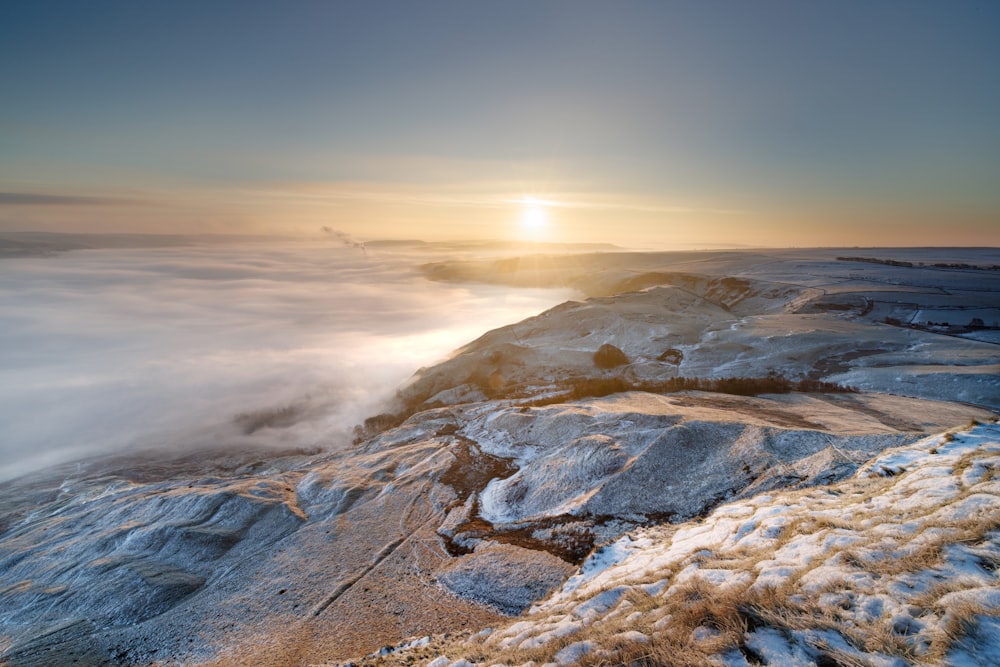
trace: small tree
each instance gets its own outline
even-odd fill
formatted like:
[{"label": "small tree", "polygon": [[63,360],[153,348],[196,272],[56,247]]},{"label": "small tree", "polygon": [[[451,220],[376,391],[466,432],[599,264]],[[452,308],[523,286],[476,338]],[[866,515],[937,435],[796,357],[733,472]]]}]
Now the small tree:
[{"label": "small tree", "polygon": [[593,357],[594,363],[599,369],[609,369],[630,363],[629,359],[621,349],[611,344],[605,343],[596,351]]}]

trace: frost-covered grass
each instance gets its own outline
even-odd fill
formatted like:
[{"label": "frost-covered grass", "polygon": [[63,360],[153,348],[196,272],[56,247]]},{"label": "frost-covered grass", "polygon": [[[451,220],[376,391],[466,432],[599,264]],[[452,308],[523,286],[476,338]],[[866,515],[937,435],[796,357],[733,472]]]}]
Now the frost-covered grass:
[{"label": "frost-covered grass", "polygon": [[[883,453],[861,468],[853,478],[832,486],[763,495],[722,506],[700,522],[654,528],[625,537],[596,552],[560,590],[508,626],[469,637],[434,640],[412,664],[461,665],[463,660],[484,665],[570,664],[591,665],[828,665],[985,664],[1000,653],[1000,479],[1000,424],[971,426]],[[406,661],[406,650],[374,662]]]}]

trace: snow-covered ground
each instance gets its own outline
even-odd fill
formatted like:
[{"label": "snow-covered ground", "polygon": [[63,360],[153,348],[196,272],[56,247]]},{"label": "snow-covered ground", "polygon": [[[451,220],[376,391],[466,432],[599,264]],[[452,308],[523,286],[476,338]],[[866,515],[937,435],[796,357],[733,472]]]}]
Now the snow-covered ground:
[{"label": "snow-covered ground", "polygon": [[[717,378],[781,376],[792,380],[811,379],[855,387],[864,391],[955,401],[1000,408],[1000,351],[987,328],[962,337],[953,332],[909,326],[927,308],[984,314],[1000,309],[1000,271],[950,270],[918,266],[904,267],[836,259],[848,251],[822,250],[755,253],[601,254],[587,259],[550,257],[521,262],[517,270],[498,270],[495,263],[453,263],[430,273],[521,285],[565,285],[607,296],[563,304],[538,316],[491,332],[461,349],[453,359],[418,374],[401,395],[410,409],[484,396],[536,398],[583,377],[620,377],[633,382],[655,382],[677,377]],[[631,362],[626,368],[597,373],[591,357],[606,342],[620,348]],[[951,250],[969,265],[992,266],[1000,258],[995,250]],[[869,254],[934,264],[936,256],[931,252],[880,250]]]},{"label": "snow-covered ground", "polygon": [[995,665],[1000,659],[1000,484],[1000,425],[991,422],[937,435],[877,455],[850,478],[836,484],[801,491],[768,493],[720,506],[701,521],[638,530],[596,551],[559,590],[514,622],[461,641],[424,642],[422,656],[441,654],[425,664],[461,666],[467,658],[478,664],[627,664],[642,657],[659,664],[774,665],[905,665],[910,664]]},{"label": "snow-covered ground", "polygon": [[[395,412],[368,421],[355,446],[329,453],[243,451],[127,457],[60,469],[0,485],[0,661],[19,666],[65,664],[305,665],[356,659],[371,664],[626,664],[639,658],[664,664],[992,664],[1000,645],[995,571],[1000,563],[1000,483],[992,479],[1000,464],[1000,355],[995,344],[907,325],[903,314],[937,308],[997,309],[1000,281],[997,271],[892,265],[839,259],[837,251],[758,251],[742,253],[609,254],[483,265],[427,267],[433,278],[485,278],[522,285],[568,285],[598,295],[487,333],[438,366],[420,370],[400,391]],[[715,379],[748,376],[752,394],[657,390],[676,378]],[[942,260],[972,266],[996,265],[993,251],[948,250]],[[932,251],[869,251],[874,258],[940,264]],[[606,343],[618,347],[626,362],[602,367],[594,355]],[[855,392],[818,385],[819,381],[852,384]]]}]

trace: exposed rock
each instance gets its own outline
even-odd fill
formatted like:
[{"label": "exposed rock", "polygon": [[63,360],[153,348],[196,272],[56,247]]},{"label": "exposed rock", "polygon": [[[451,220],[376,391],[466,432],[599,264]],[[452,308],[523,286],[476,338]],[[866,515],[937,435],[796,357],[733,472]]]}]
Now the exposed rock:
[{"label": "exposed rock", "polygon": [[482,543],[472,553],[453,560],[438,571],[438,577],[443,584],[458,595],[477,600],[495,607],[507,614],[517,614],[561,584],[574,569],[571,565],[544,552],[526,549],[511,544]]},{"label": "exposed rock", "polygon": [[[720,649],[711,659],[892,663],[884,645],[902,642],[929,662],[996,652],[997,455],[979,431],[880,455],[882,451],[991,414],[987,408],[1000,406],[996,345],[896,324],[923,307],[995,309],[997,276],[889,265],[828,264],[819,250],[804,260],[790,251],[783,256],[723,253],[669,255],[685,269],[665,269],[665,259],[612,253],[588,258],[592,269],[579,274],[580,258],[540,260],[542,274],[526,276],[503,264],[502,279],[574,284],[602,297],[560,305],[536,317],[487,333],[438,366],[421,370],[401,392],[396,410],[367,420],[352,450],[271,458],[232,456],[206,470],[197,462],[94,466],[0,486],[0,661],[15,664],[199,664],[224,654],[244,665],[345,659],[397,644],[406,637],[480,629],[536,605],[520,622],[475,639],[461,650],[416,647],[425,662],[445,653],[441,665],[481,655],[477,642],[510,651],[531,648],[558,662],[588,659],[628,662],[623,646],[640,643],[647,652],[689,618],[682,640]],[[793,382],[831,380],[863,388],[862,393],[792,393],[752,396],[695,391],[630,391],[630,384],[675,379],[751,378],[742,385],[790,388]],[[781,613],[807,610],[849,620],[840,629],[781,627],[766,612],[774,584],[796,590]],[[714,595],[746,595],[745,605],[722,607],[743,617],[686,614],[686,604],[708,614]],[[246,428],[273,428],[287,414],[250,414]],[[946,651],[937,643],[954,621],[966,634]],[[597,346],[606,351],[612,373],[595,370]],[[584,633],[601,621],[612,646]],[[869,627],[884,651],[862,651]],[[608,542],[575,570],[594,542]],[[951,535],[977,523],[986,533]],[[892,571],[931,558],[920,571]],[[381,657],[405,662],[405,649]],[[726,647],[734,627],[741,636]]]},{"label": "exposed rock", "polygon": [[752,486],[757,489],[825,483],[851,475],[861,462],[887,447],[897,446],[920,437],[920,430],[897,430],[870,416],[903,408],[931,419],[937,413],[940,426],[961,419],[952,405],[892,397],[881,407],[879,397],[865,397],[868,423],[858,419],[858,411],[826,402],[819,397],[779,400],[770,398],[728,397],[698,392],[661,396],[636,392],[576,403],[535,408],[503,408],[471,417],[461,431],[486,453],[515,458],[520,468],[514,475],[491,481],[480,497],[480,516],[494,524],[520,523],[562,516],[627,518],[636,521],[671,517],[674,521],[693,517]]},{"label": "exposed rock", "polygon": [[[998,557],[999,489],[990,472],[1000,459],[1000,424],[986,424],[887,451],[864,465],[855,476],[829,487],[757,496],[719,507],[700,522],[648,530],[622,539],[595,554],[556,593],[515,622],[465,646],[469,655],[486,648],[498,662],[519,647],[531,646],[542,661],[548,656],[556,662],[599,651],[607,664],[627,664],[639,654],[670,663],[680,638],[690,637],[683,660],[687,664],[746,664],[745,655],[767,664],[991,664],[999,653],[997,639],[1000,590],[993,564]],[[635,631],[636,626],[652,626],[652,634]],[[635,612],[628,600],[644,601]],[[567,632],[575,639],[565,646]]]},{"label": "exposed rock", "polygon": [[657,360],[663,362],[678,365],[683,361],[684,356],[681,350],[674,348],[669,348],[657,357]]}]

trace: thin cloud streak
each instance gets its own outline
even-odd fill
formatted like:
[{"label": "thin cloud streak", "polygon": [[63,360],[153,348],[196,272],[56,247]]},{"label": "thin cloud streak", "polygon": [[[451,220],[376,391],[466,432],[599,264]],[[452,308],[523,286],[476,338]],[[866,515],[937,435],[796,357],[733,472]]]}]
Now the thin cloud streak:
[{"label": "thin cloud streak", "polygon": [[[660,205],[652,204],[648,205],[589,201],[580,201],[556,199],[544,199],[544,205],[556,208],[584,209],[598,211],[625,211],[649,213],[682,214],[750,215],[753,215],[753,211],[742,209],[731,209],[707,207]],[[511,204],[519,203],[519,200],[510,200]]]},{"label": "thin cloud streak", "polygon": [[[517,197],[493,194],[477,194],[465,196],[426,194],[413,194],[397,188],[379,189],[369,185],[326,186],[312,185],[302,189],[292,188],[254,191],[259,195],[287,200],[316,203],[357,202],[371,202],[415,206],[501,210],[523,205],[525,193]],[[751,215],[753,211],[746,209],[660,204],[642,204],[581,199],[574,193],[548,194],[542,193],[537,197],[544,205],[555,208],[574,209],[597,211],[678,214]],[[523,186],[505,187],[508,192],[524,190]]]},{"label": "thin cloud streak", "polygon": [[140,203],[133,199],[114,197],[66,195],[12,192],[0,192],[0,205],[7,206],[106,206],[129,205]]}]

